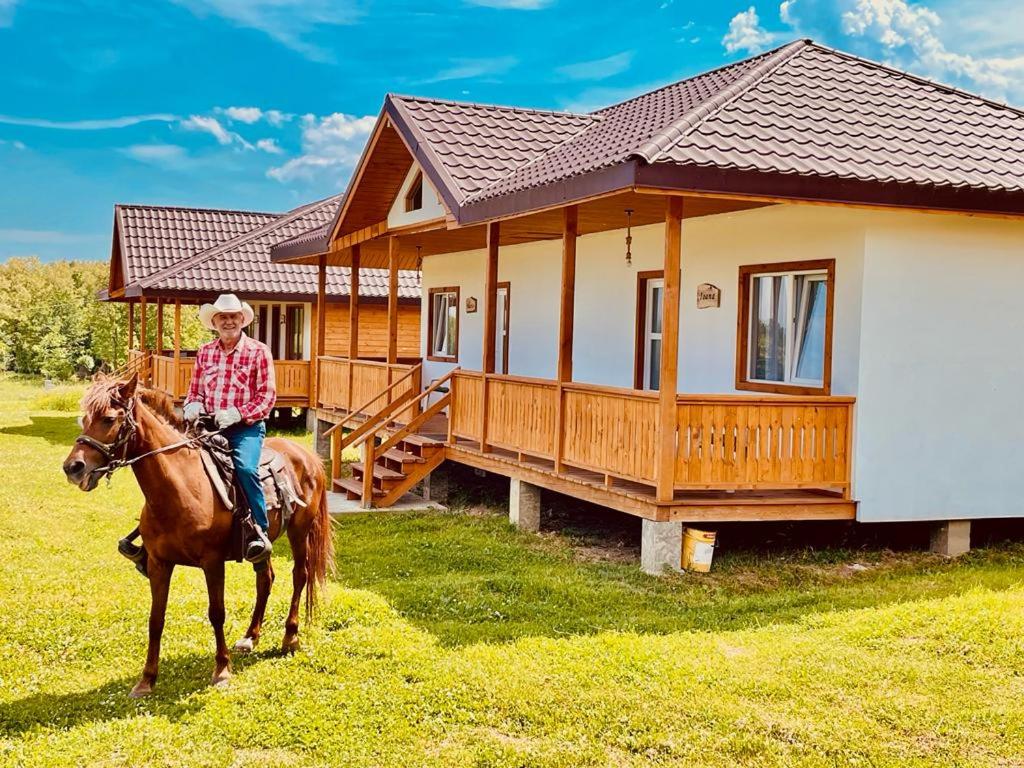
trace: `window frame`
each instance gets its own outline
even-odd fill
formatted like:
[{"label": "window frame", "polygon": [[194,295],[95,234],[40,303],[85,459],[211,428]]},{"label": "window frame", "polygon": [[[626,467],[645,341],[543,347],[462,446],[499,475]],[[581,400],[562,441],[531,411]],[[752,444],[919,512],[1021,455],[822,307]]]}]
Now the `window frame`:
[{"label": "window frame", "polygon": [[[831,394],[833,333],[833,315],[835,296],[835,259],[829,259],[768,263],[739,266],[738,303],[735,384],[737,390],[796,395],[819,395],[826,396]],[[821,274],[825,273],[826,293],[822,385],[818,386],[798,381],[790,383],[753,380],[749,378],[750,357],[751,291],[754,276],[773,275]],[[787,339],[789,335],[789,322],[799,323],[799,318],[787,319]],[[787,366],[796,366],[796,358],[787,360]],[[793,296],[791,301],[798,302],[800,297]]]},{"label": "window frame", "polygon": [[[459,286],[432,287],[428,291],[428,331],[426,359],[430,361],[453,363],[458,361],[459,340],[460,332],[461,299]],[[435,326],[434,295],[454,292],[456,310],[454,336],[454,352],[452,356],[436,355],[433,346]]]},{"label": "window frame", "polygon": [[[409,186],[404,198],[404,212],[408,213],[423,210],[424,204],[423,176],[422,171],[418,171],[412,182]],[[419,200],[419,205],[415,207],[415,199],[418,194]]]},{"label": "window frame", "polygon": [[664,270],[651,270],[637,272],[637,290],[634,351],[634,389],[648,391],[644,390],[645,376],[647,369],[647,340],[646,336],[648,307],[647,297],[650,280],[664,280]]}]

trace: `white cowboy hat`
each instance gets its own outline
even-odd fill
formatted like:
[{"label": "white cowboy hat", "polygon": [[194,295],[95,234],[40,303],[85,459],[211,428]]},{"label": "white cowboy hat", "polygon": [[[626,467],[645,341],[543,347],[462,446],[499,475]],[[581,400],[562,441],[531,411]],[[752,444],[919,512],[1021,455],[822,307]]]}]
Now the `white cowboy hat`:
[{"label": "white cowboy hat", "polygon": [[213,317],[220,313],[240,312],[243,316],[242,326],[248,326],[254,318],[254,311],[248,303],[240,301],[235,294],[221,294],[213,304],[203,304],[199,310],[199,317],[202,324],[209,330],[216,330],[212,323]]}]

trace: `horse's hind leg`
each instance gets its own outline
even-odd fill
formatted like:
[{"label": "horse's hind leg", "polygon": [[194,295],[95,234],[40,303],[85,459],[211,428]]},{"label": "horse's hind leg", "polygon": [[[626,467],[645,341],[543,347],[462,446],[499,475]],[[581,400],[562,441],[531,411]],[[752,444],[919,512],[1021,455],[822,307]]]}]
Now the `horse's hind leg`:
[{"label": "horse's hind leg", "polygon": [[236,642],[234,646],[234,651],[243,654],[252,652],[258,644],[268,600],[275,577],[271,561],[267,560],[264,569],[256,573],[256,599],[250,625],[244,637]]},{"label": "horse's hind leg", "polygon": [[140,698],[150,694],[158,676],[160,645],[163,631],[171,577],[174,567],[174,563],[166,563],[150,556],[148,562],[148,571],[151,590],[151,607],[148,625],[148,646],[147,657],[142,676],[129,695],[133,698]]},{"label": "horse's hind leg", "polygon": [[299,630],[299,611],[302,593],[306,585],[308,576],[307,557],[306,531],[290,527],[288,533],[290,543],[294,559],[293,576],[293,593],[290,608],[286,622],[286,629],[282,645],[282,650],[287,653],[297,651],[300,645],[298,634]]}]

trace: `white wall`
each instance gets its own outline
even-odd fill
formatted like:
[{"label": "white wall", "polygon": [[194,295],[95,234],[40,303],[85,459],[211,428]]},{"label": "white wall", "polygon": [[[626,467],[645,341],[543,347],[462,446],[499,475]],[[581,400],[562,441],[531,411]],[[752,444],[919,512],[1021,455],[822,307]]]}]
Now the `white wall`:
[{"label": "white wall", "polygon": [[413,211],[405,211],[405,199],[416,177],[420,171],[418,164],[414,162],[407,175],[392,205],[387,218],[389,229],[430,220],[445,216],[446,212],[439,196],[430,183],[425,174],[423,178],[423,208]]},{"label": "white wall", "polygon": [[[679,392],[732,393],[734,389],[738,266],[744,264],[829,258],[837,261],[833,373],[834,394],[857,394],[861,278],[865,216],[857,212],[809,206],[774,206],[766,208],[683,221]],[[633,229],[632,268],[625,266],[624,229],[581,237],[578,242],[575,312],[574,380],[632,388],[634,367],[637,273],[663,267],[663,226],[659,224]],[[503,247],[499,255],[499,281],[510,281],[509,373],[553,378],[556,365],[561,246],[558,240]],[[478,251],[425,257],[423,268],[423,288],[459,285],[461,290],[459,356],[461,366],[477,370],[481,367],[485,253]],[[722,289],[721,308],[696,309],[696,285],[708,281]],[[428,377],[443,375],[452,365],[426,362]],[[465,313],[465,298],[476,296],[479,310],[474,314]],[[425,348],[429,317],[425,306],[421,325]]]},{"label": "white wall", "polygon": [[877,217],[868,233],[865,259],[856,456],[859,519],[867,521],[1023,516],[1024,510],[1019,484],[1024,474],[1024,408],[1021,403],[1024,359],[1024,223],[954,216],[894,214]]}]

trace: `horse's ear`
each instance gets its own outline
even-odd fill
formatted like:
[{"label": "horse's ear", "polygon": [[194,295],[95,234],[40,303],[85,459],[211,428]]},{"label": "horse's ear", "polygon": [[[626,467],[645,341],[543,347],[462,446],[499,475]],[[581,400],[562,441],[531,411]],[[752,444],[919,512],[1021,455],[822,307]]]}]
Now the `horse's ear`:
[{"label": "horse's ear", "polygon": [[138,372],[135,372],[130,379],[123,383],[119,387],[120,399],[125,402],[126,402],[135,396],[139,380]]}]

